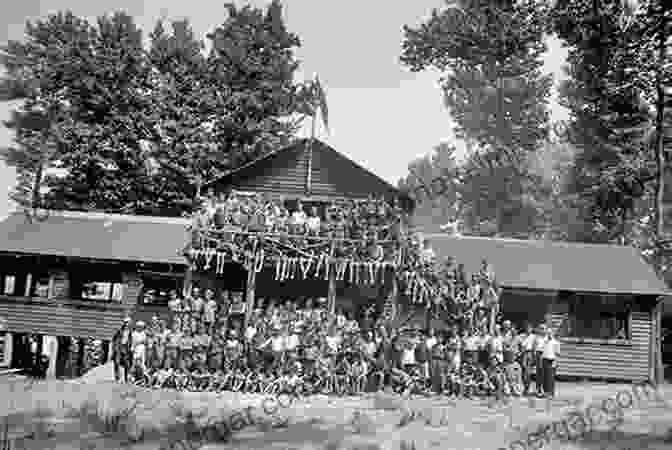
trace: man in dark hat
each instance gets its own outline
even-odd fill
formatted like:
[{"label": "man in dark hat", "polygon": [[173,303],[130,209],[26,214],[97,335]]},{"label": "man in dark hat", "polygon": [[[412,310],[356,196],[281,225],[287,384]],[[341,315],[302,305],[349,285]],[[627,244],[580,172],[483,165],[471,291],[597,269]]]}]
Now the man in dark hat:
[{"label": "man in dark hat", "polygon": [[112,358],[114,366],[115,378],[116,381],[121,381],[122,377],[120,372],[122,368],[124,370],[123,377],[124,382],[128,382],[129,374],[129,369],[131,365],[131,329],[130,325],[131,319],[126,317],[121,326],[114,335],[112,341]]}]

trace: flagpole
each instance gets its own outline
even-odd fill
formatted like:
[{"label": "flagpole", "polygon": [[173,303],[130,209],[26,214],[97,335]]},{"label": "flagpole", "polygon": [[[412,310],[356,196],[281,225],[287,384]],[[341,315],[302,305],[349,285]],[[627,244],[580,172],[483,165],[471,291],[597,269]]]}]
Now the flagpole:
[{"label": "flagpole", "polygon": [[311,129],[311,135],[309,144],[307,169],[306,188],[307,194],[308,196],[312,195],[312,173],[313,151],[313,147],[315,139],[316,125],[317,107],[313,109]]}]

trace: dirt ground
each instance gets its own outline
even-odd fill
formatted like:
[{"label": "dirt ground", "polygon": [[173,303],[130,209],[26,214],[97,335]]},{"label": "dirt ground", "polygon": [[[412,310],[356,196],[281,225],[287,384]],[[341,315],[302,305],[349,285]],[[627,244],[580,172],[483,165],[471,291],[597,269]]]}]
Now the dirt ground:
[{"label": "dirt ground", "polygon": [[[584,383],[559,383],[557,397],[552,401],[515,398],[507,405],[494,405],[492,400],[451,400],[444,397],[403,399],[391,394],[377,394],[340,398],[317,396],[299,400],[287,408],[278,410],[275,423],[288,418],[287,427],[274,429],[261,425],[248,426],[236,433],[228,444],[207,444],[204,449],[283,450],[322,449],[326,450],[375,449],[473,449],[496,450],[507,447],[517,439],[525,439],[526,431],[560,418],[572,409],[585,408],[593,402],[615,397],[618,390],[631,390],[629,385]],[[173,391],[138,390],[109,380],[110,370],[104,367],[81,380],[69,381],[52,380],[40,382],[27,389],[23,380],[0,380],[0,416],[8,416],[9,438],[18,438],[11,449],[89,450],[125,448],[135,450],[157,450],[167,443],[165,433],[181,414],[175,408],[202,413],[202,423],[210,417],[223,417],[250,405],[257,422],[269,421],[261,407],[262,396],[253,394],[178,393]],[[601,450],[672,449],[672,386],[666,385],[661,390],[668,404],[653,401],[625,410],[625,422],[615,431],[608,431],[606,424],[576,443],[554,441],[544,448],[569,450],[588,449]],[[139,403],[123,436],[145,434],[144,440],[125,446],[118,436],[101,437],[101,425],[90,417],[115,416],[112,412],[121,408],[134,397]],[[422,412],[423,418],[401,425],[404,411]],[[86,403],[99,411],[93,415],[80,413]]]}]

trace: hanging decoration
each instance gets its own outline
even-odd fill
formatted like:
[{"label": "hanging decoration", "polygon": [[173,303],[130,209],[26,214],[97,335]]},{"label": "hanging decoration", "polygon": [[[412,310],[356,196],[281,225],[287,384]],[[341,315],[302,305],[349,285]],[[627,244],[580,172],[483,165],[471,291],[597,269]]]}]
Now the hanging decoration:
[{"label": "hanging decoration", "polygon": [[226,197],[205,199],[201,209],[194,215],[191,227],[191,243],[186,254],[194,270],[223,275],[226,262],[239,262],[248,270],[260,273],[266,266],[272,270],[276,281],[316,279],[328,280],[332,272],[336,281],[362,285],[384,284],[395,276],[400,292],[414,304],[422,305],[434,312],[441,311],[472,326],[488,321],[499,312],[499,291],[491,269],[484,260],[482,270],[468,282],[463,272],[451,259],[440,262],[418,236],[409,231],[408,217],[396,199],[341,200],[308,208],[304,207],[302,199],[297,199],[291,214],[282,199],[276,201],[258,193],[231,192]]}]

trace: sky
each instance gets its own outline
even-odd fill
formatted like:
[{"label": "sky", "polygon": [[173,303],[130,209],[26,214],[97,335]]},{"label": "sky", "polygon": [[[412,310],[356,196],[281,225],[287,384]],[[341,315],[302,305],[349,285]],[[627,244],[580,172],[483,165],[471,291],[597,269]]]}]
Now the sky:
[{"label": "sky", "polygon": [[[301,36],[302,46],[296,53],[301,62],[299,80],[312,79],[317,72],[325,89],[329,108],[330,131],[318,129],[318,136],[337,150],[395,185],[407,172],[408,165],[413,159],[429,154],[440,142],[453,142],[463,149],[455,140],[449,111],[444,107],[438,82],[439,74],[430,72],[412,73],[399,62],[404,25],[416,26],[429,16],[433,8],[441,8],[443,0],[386,1],[380,0],[343,0],[336,2],[324,0],[284,0],[284,17],[289,30]],[[33,20],[61,10],[71,10],[74,14],[93,20],[98,16],[120,10],[131,14],[147,35],[158,19],[189,19],[196,34],[205,40],[205,34],[226,19],[224,0],[193,0],[188,2],[173,0],[21,0],[0,6],[0,42],[22,39],[26,21]],[[545,58],[544,71],[555,74],[556,82],[561,79],[566,52],[557,40],[549,40],[549,51]],[[15,183],[15,172],[0,162],[0,217],[4,217],[13,208],[7,194]],[[568,113],[553,100],[551,111],[553,120],[565,119]],[[0,146],[11,145],[12,135],[0,124]],[[7,120],[13,105],[0,103],[0,120]],[[244,2],[237,0],[235,4],[249,3],[256,6],[265,6],[270,0],[255,0]],[[302,134],[309,134],[308,123]]]}]

